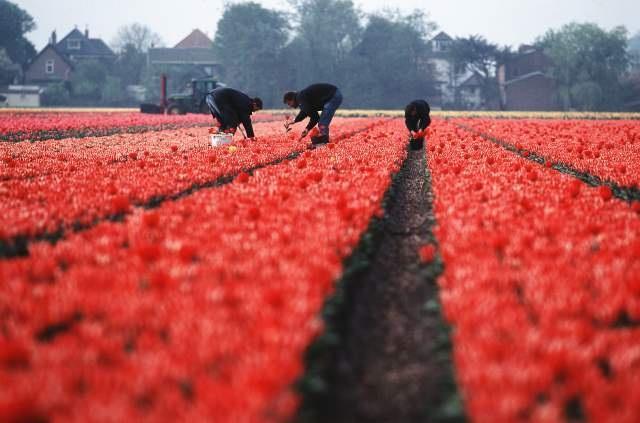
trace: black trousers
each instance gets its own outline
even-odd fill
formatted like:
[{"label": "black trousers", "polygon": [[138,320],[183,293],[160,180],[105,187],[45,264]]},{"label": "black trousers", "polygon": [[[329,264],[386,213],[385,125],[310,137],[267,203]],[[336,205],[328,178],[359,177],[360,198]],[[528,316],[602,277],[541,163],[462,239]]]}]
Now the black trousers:
[{"label": "black trousers", "polygon": [[231,112],[227,111],[224,106],[221,106],[217,104],[213,95],[209,94],[205,97],[205,101],[211,113],[213,118],[219,121],[221,125],[221,130],[225,130],[231,128],[235,129],[238,125],[233,123],[233,119],[230,118]]}]

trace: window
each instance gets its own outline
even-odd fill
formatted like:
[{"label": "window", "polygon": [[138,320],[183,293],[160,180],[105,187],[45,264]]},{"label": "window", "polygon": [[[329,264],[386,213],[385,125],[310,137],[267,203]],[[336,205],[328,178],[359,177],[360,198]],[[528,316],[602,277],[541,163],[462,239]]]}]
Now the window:
[{"label": "window", "polygon": [[70,50],[79,50],[81,47],[81,40],[77,39],[71,39],[67,40],[67,48]]},{"label": "window", "polygon": [[434,44],[434,51],[437,52],[443,52],[448,51],[450,44],[450,42],[446,40],[436,40]]},{"label": "window", "polygon": [[45,66],[45,73],[48,74],[53,74],[55,70],[55,61],[53,60],[47,60]]}]

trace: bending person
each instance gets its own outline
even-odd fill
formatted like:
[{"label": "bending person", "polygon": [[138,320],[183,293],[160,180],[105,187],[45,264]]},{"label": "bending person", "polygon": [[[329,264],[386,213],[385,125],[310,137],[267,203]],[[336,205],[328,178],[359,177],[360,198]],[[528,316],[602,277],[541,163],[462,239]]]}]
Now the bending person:
[{"label": "bending person", "polygon": [[235,89],[225,87],[221,87],[211,91],[206,95],[205,100],[214,119],[220,123],[219,132],[226,132],[230,130],[234,133],[241,122],[245,129],[247,137],[254,138],[255,136],[250,116],[254,112],[262,109],[263,104],[261,99],[257,97],[251,98],[245,94]]},{"label": "bending person", "polygon": [[410,133],[411,140],[410,143],[412,149],[417,150],[422,149],[424,145],[424,130],[431,124],[430,111],[430,105],[424,100],[414,100],[405,107],[405,124]]},{"label": "bending person", "polygon": [[[321,144],[329,142],[329,128],[336,111],[342,103],[343,98],[341,92],[336,86],[325,83],[317,83],[309,86],[298,92],[291,91],[284,94],[284,103],[293,108],[300,108],[300,112],[293,121],[285,124],[286,128],[309,117],[309,122],[301,135],[302,139],[308,134],[311,129],[318,125],[319,135],[311,138],[312,144]],[[317,113],[322,110],[321,116]]]}]

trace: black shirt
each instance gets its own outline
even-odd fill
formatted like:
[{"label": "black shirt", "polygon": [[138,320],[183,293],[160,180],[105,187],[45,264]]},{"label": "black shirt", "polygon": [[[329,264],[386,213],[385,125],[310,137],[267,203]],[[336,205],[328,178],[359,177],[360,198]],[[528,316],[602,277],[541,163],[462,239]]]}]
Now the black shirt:
[{"label": "black shirt", "polygon": [[[405,111],[405,123],[407,128],[412,131],[416,131],[426,129],[430,125],[431,121],[429,114],[430,114],[430,107],[428,103],[424,100],[414,100],[406,106]],[[416,116],[411,116],[410,111],[414,106],[417,112]]]},{"label": "black shirt", "polygon": [[318,111],[322,110],[325,104],[333,98],[337,90],[337,87],[331,84],[325,83],[319,83],[317,84],[313,84],[298,92],[296,98],[298,104],[301,111],[294,120],[294,122],[299,122],[307,117],[311,118],[306,128],[310,130],[318,123],[319,119]]},{"label": "black shirt", "polygon": [[231,127],[236,127],[242,122],[248,137],[254,137],[254,133],[250,116],[253,112],[253,100],[245,94],[235,89],[223,87],[214,89],[210,93],[214,99],[216,104],[224,116],[221,118],[225,120],[225,124]]}]

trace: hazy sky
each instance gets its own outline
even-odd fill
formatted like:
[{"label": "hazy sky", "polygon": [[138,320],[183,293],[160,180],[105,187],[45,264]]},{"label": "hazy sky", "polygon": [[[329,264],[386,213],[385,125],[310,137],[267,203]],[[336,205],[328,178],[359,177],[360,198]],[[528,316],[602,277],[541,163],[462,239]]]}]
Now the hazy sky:
[{"label": "hazy sky", "polygon": [[[624,24],[632,34],[640,30],[640,0],[441,0],[437,1],[423,0],[369,0],[365,1],[355,0],[356,4],[368,13],[391,5],[404,11],[420,8],[429,14],[439,27],[453,36],[465,36],[471,34],[481,34],[491,41],[514,46],[531,42],[549,28],[556,28],[571,21],[594,22],[607,29]],[[172,46],[178,42],[194,28],[200,28],[213,38],[216,24],[223,11],[224,0],[109,0],[105,1],[85,0],[12,0],[31,14],[39,27],[27,36],[39,50],[45,46],[52,30],[56,28],[59,38],[65,35],[76,25],[82,30],[88,25],[91,37],[100,37],[110,44],[119,26],[130,23],[139,22],[149,26],[162,37],[166,45]],[[290,8],[285,0],[258,0],[263,6],[282,10]]]}]

